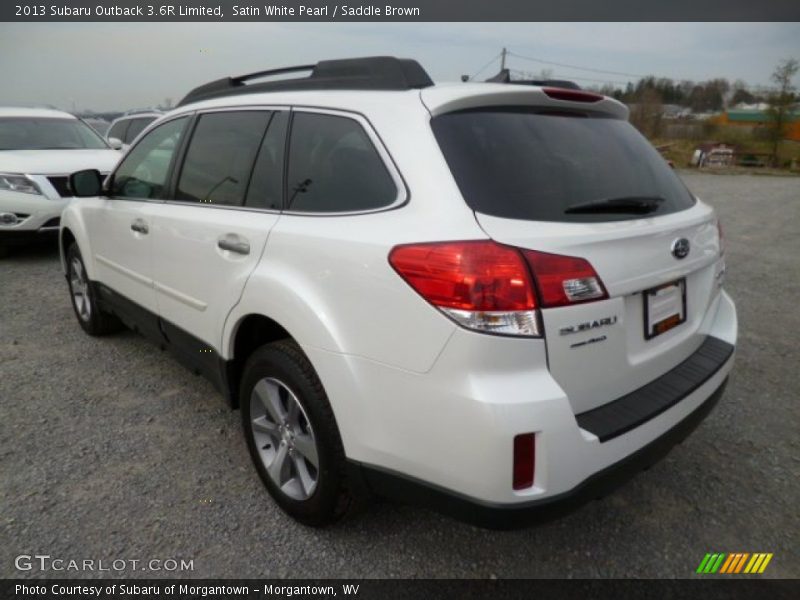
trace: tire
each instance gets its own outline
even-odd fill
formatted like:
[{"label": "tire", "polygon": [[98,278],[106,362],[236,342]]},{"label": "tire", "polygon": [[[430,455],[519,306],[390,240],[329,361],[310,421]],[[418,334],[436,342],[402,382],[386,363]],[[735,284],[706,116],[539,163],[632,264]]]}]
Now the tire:
[{"label": "tire", "polygon": [[93,336],[99,336],[117,332],[125,327],[115,316],[101,310],[97,301],[94,288],[91,284],[79,249],[76,243],[72,243],[69,247],[66,255],[67,273],[67,278],[72,306],[79,324],[86,333]]},{"label": "tire", "polygon": [[303,524],[316,527],[328,525],[356,511],[366,498],[355,481],[348,481],[345,455],[335,418],[322,385],[312,366],[298,345],[294,341],[282,340],[259,347],[248,359],[243,372],[240,389],[240,404],[244,434],[254,465],[271,496],[284,511]]}]

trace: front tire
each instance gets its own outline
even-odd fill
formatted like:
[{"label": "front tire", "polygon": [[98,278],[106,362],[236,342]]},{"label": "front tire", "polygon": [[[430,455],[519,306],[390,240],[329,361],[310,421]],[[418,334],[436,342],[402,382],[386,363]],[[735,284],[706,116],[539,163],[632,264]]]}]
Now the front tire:
[{"label": "front tire", "polygon": [[90,282],[78,245],[74,243],[69,246],[66,256],[67,277],[73,309],[80,325],[87,334],[94,336],[100,336],[118,331],[123,328],[122,324],[115,316],[102,311],[98,304],[94,289]]},{"label": "front tire", "polygon": [[282,340],[258,348],[250,357],[245,365],[240,388],[240,404],[245,438],[255,467],[270,494],[281,508],[299,522],[316,527],[328,525],[355,511],[360,504],[354,485],[347,480],[345,455],[335,418],[319,378],[299,346],[294,341]]}]

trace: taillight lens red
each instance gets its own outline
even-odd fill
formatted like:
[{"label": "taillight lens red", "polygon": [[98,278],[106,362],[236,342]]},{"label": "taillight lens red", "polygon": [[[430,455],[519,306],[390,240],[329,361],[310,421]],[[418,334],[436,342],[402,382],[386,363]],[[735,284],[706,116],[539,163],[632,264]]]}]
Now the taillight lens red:
[{"label": "taillight lens red", "polygon": [[390,253],[389,262],[405,281],[427,301],[465,328],[486,333],[534,337],[541,336],[540,320],[537,315],[536,307],[554,307],[607,298],[606,290],[591,265],[583,259],[515,248],[487,240],[474,241],[436,242],[396,246]]},{"label": "taillight lens red", "polygon": [[528,488],[533,485],[535,472],[535,433],[527,433],[515,436],[513,447],[513,490],[519,490]]},{"label": "taillight lens red", "polygon": [[608,298],[608,294],[599,277],[590,263],[586,259],[527,250],[522,251],[529,264],[537,282],[541,306],[546,308],[569,305]]},{"label": "taillight lens red", "polygon": [[397,246],[390,252],[389,262],[405,280],[428,301],[436,306],[469,311],[520,311],[534,309],[536,305],[530,274],[519,251],[490,241],[466,241],[458,242],[429,243]]}]

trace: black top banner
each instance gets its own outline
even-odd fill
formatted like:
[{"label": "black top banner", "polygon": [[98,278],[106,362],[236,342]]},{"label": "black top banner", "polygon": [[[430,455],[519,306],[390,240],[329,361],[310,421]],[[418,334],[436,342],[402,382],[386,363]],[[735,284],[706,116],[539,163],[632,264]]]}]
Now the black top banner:
[{"label": "black top banner", "polygon": [[800,21],[800,0],[672,0],[662,1],[620,0],[377,0],[283,0],[273,3],[263,0],[177,0],[173,2],[153,0],[66,0],[31,2],[24,0],[4,0],[0,5],[0,21],[110,21],[155,22],[159,21],[298,22],[364,21],[381,22],[460,22],[633,21],[714,22],[749,21]]}]

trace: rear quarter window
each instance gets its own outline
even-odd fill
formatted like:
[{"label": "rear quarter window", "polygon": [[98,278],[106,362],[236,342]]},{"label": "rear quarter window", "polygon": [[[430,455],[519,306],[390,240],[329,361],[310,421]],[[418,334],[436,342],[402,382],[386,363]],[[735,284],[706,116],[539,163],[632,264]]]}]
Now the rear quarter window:
[{"label": "rear quarter window", "polygon": [[691,207],[695,200],[664,159],[628,121],[577,113],[541,113],[527,108],[509,107],[456,112],[437,116],[431,122],[434,134],[465,200],[472,209],[483,214],[512,219],[571,222],[593,222],[642,218],[642,214],[611,212],[570,214],[567,209],[578,205],[622,198],[658,198],[658,206],[647,217],[667,214]]}]

